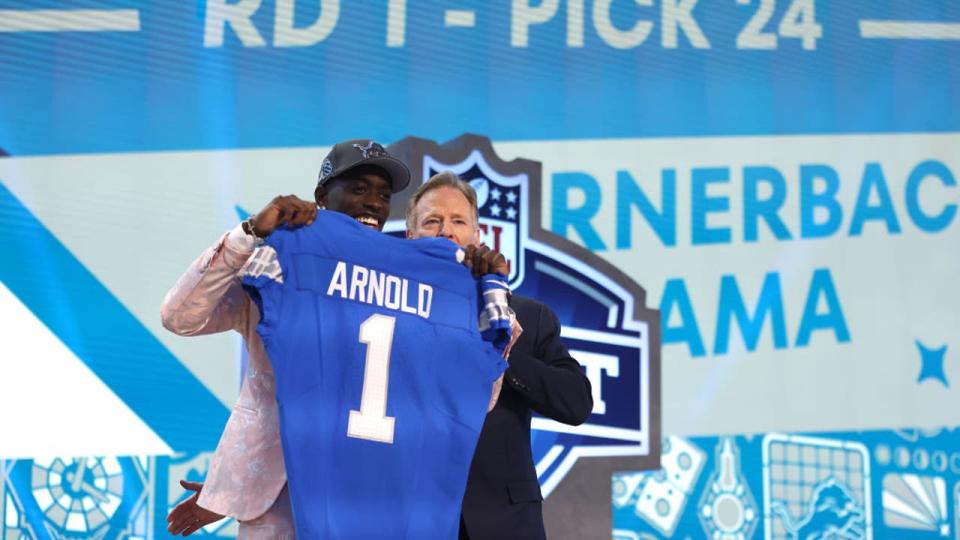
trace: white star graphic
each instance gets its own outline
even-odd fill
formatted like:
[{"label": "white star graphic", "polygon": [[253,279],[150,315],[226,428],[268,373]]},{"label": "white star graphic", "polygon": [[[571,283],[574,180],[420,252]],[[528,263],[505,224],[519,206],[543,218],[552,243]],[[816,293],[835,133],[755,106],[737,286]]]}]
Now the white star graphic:
[{"label": "white star graphic", "polygon": [[499,217],[502,209],[499,205],[495,204],[494,205],[490,207],[490,211],[493,216]]},{"label": "white star graphic", "polygon": [[517,195],[515,191],[508,191],[506,195],[507,195],[507,199],[509,203],[515,203],[517,199]]},{"label": "white star graphic", "polygon": [[511,220],[515,219],[517,214],[517,210],[513,207],[508,207],[506,210],[506,214],[507,218]]},{"label": "white star graphic", "polygon": [[490,193],[491,198],[496,201],[500,201],[499,200],[502,194],[500,190],[498,188],[494,188]]}]

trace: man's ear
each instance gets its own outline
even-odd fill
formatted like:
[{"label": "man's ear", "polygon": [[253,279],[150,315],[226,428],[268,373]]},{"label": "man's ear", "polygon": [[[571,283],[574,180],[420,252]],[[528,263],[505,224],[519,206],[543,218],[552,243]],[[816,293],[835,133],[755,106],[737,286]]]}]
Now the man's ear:
[{"label": "man's ear", "polygon": [[327,195],[327,191],[324,185],[318,185],[314,193],[315,197],[315,201],[318,206],[322,208],[326,208],[327,204],[326,205]]},{"label": "man's ear", "polygon": [[408,228],[405,233],[406,239],[415,239],[414,233]]}]

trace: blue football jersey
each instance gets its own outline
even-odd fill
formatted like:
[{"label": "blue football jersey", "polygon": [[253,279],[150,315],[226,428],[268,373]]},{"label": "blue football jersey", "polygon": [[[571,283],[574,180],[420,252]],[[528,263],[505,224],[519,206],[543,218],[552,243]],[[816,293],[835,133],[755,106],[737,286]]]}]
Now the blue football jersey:
[{"label": "blue football jersey", "polygon": [[403,240],[376,232],[341,214],[322,210],[311,227],[275,231],[249,262],[242,281],[262,312],[258,329],[274,368],[285,463],[298,539],[340,538],[456,539],[460,510],[469,468],[490,397],[492,384],[507,366],[494,345],[482,339],[478,327],[478,284],[461,263],[463,251],[446,239]]}]

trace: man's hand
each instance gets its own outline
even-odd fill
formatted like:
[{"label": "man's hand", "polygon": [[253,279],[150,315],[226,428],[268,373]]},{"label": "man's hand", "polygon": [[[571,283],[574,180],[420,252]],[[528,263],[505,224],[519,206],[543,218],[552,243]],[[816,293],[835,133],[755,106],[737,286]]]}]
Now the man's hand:
[{"label": "man's hand", "polygon": [[472,270],[474,277],[480,277],[485,274],[492,273],[499,273],[505,275],[509,275],[509,267],[505,258],[502,254],[489,248],[488,246],[482,244],[478,246],[474,245],[466,245],[463,264]]},{"label": "man's hand", "polygon": [[271,233],[282,224],[286,223],[292,227],[297,227],[311,224],[315,219],[317,212],[317,207],[315,202],[303,200],[293,195],[275,197],[265,208],[256,214],[253,220],[253,231],[255,235],[264,238]]},{"label": "man's hand", "polygon": [[202,508],[196,503],[204,483],[190,482],[180,480],[180,484],[185,490],[196,492],[187,499],[176,506],[167,517],[168,531],[175,536],[180,535],[187,536],[206,526],[223,518],[224,516]]}]

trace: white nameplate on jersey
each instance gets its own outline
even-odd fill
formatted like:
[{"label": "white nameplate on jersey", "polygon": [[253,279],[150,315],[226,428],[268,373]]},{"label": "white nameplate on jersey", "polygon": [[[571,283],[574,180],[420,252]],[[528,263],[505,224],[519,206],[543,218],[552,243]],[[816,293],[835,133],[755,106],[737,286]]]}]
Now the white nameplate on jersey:
[{"label": "white nameplate on jersey", "polygon": [[410,280],[355,264],[338,261],[326,291],[327,295],[369,304],[420,316],[429,319],[433,298],[433,287],[423,283],[415,283],[415,290],[411,290]]}]

